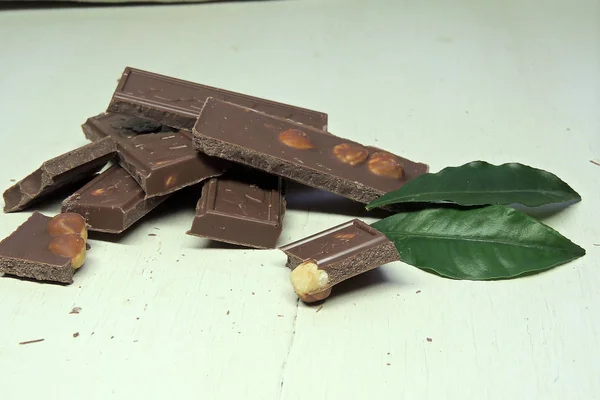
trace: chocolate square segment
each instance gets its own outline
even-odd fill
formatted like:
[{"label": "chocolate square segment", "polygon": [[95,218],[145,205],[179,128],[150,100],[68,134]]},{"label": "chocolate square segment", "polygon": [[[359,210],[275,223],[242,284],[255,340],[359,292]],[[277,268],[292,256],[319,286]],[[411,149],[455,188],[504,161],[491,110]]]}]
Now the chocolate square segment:
[{"label": "chocolate square segment", "polygon": [[43,281],[48,281],[69,284],[73,282],[74,270],[71,265],[71,259],[59,256],[50,251],[49,245],[52,238],[48,231],[48,224],[51,218],[35,211],[30,218],[20,226],[9,236],[0,242],[0,273]]},{"label": "chocolate square segment", "polygon": [[255,248],[274,248],[282,229],[282,225],[285,209],[285,201],[282,194],[282,178],[251,171],[247,174],[251,177],[246,179],[240,171],[235,174],[209,180],[203,188],[202,196],[198,202],[196,213],[192,226],[188,234]]},{"label": "chocolate square segment", "polygon": [[165,125],[188,129],[192,128],[207,98],[211,97],[237,104],[284,118],[288,118],[297,122],[325,130],[327,129],[327,115],[323,113],[225,90],[161,75],[133,68],[127,67],[123,73],[107,111],[133,115],[148,118]]},{"label": "chocolate square segment", "polygon": [[350,277],[393,261],[399,260],[399,256],[392,242],[383,234],[367,224],[357,219],[342,224],[279,248],[288,256],[287,267],[293,269],[304,261],[313,260],[319,268],[327,271],[332,277],[333,284]]},{"label": "chocolate square segment", "polygon": [[194,128],[194,147],[207,154],[249,166],[276,175],[291,179],[312,187],[329,191],[365,204],[389,192],[399,189],[407,182],[427,172],[428,166],[422,163],[417,163],[374,147],[367,146],[333,135],[325,135],[323,131],[282,118],[216,99],[208,99]]}]

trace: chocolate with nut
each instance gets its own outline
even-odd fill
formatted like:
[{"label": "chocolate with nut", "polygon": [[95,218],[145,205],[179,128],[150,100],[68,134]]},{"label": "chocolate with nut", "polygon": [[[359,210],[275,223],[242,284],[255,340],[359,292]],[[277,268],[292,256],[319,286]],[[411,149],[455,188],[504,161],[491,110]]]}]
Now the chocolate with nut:
[{"label": "chocolate with nut", "polygon": [[211,97],[237,104],[301,123],[310,126],[325,130],[327,129],[327,115],[323,113],[225,90],[169,77],[133,68],[127,67],[123,73],[108,108],[109,112],[122,113],[150,119],[164,125],[188,129],[192,128],[207,98]]},{"label": "chocolate with nut", "polygon": [[324,135],[322,131],[285,119],[266,114],[244,107],[211,98],[207,100],[194,129],[194,145],[199,151],[297,181],[306,185],[329,191],[365,204],[389,192],[399,189],[408,181],[428,172],[427,164],[417,163],[374,147],[367,146],[333,135]]},{"label": "chocolate with nut", "polygon": [[45,281],[68,284],[72,283],[74,271],[80,267],[85,262],[87,233],[82,217],[76,214],[60,214],[52,218],[37,212],[30,217],[9,236],[0,242],[0,272],[6,275]]},{"label": "chocolate with nut", "polygon": [[321,300],[329,296],[333,286],[345,280],[380,266],[401,259],[394,245],[385,235],[358,219],[355,219],[279,248],[288,256],[287,267],[292,268],[291,282],[296,293],[304,302],[311,302]]},{"label": "chocolate with nut", "polygon": [[282,178],[255,171],[237,169],[228,175],[210,180],[204,184],[201,197],[198,202],[192,226],[188,234],[255,248],[274,248],[281,232],[285,208],[285,201],[283,195]]},{"label": "chocolate with nut", "polygon": [[121,167],[114,165],[99,175],[62,202],[62,211],[79,213],[85,218],[89,230],[110,233],[120,233],[124,231],[169,197],[169,195],[146,198],[144,191],[130,175]]},{"label": "chocolate with nut", "polygon": [[198,152],[192,147],[192,137],[190,131],[169,128],[155,122],[121,114],[102,114],[95,117],[89,118],[82,127],[86,137],[93,139],[107,137],[112,137],[117,143],[119,158],[119,164],[135,179],[145,192],[147,197],[161,196],[172,193],[183,188],[222,174],[229,165],[226,161],[213,158]]},{"label": "chocolate with nut", "polygon": [[106,165],[116,154],[116,144],[112,138],[107,138],[88,144],[44,162],[39,168],[5,191],[3,195],[5,203],[4,212],[20,211],[39,201],[49,194],[68,184],[79,182],[94,175]]}]

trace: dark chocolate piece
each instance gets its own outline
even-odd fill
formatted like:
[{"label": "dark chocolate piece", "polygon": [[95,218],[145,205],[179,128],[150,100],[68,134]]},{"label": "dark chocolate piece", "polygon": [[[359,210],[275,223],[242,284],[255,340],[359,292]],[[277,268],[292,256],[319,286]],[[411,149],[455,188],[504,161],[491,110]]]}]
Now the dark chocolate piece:
[{"label": "dark chocolate piece", "polygon": [[62,205],[62,212],[75,212],[84,216],[88,225],[88,230],[111,233],[121,233],[165,200],[170,195],[146,198],[143,190],[131,176],[122,168],[115,165],[106,170],[65,200]]},{"label": "dark chocolate piece", "polygon": [[0,273],[43,281],[55,282],[69,284],[73,282],[74,269],[70,258],[57,255],[50,250],[50,244],[53,238],[48,231],[48,224],[52,218],[43,215],[35,211],[30,217],[9,236],[0,242]]},{"label": "dark chocolate piece", "polygon": [[254,109],[321,129],[327,130],[327,115],[323,113],[216,88],[127,67],[123,73],[107,111],[127,114],[150,119],[162,124],[180,128],[191,129],[199,114],[206,99],[212,97]]},{"label": "dark chocolate piece", "polygon": [[194,144],[197,149],[209,155],[219,157],[300,182],[309,186],[329,191],[365,204],[389,192],[399,189],[408,181],[428,171],[428,165],[413,162],[380,149],[366,146],[332,135],[324,135],[322,131],[233,104],[209,98],[194,128]]},{"label": "dark chocolate piece", "polygon": [[286,266],[293,270],[291,280],[295,291],[302,300],[306,302],[322,300],[330,294],[332,286],[350,278],[380,266],[401,259],[394,245],[385,235],[358,219],[353,220],[318,233],[279,248],[289,257]]},{"label": "dark chocolate piece", "polygon": [[4,212],[11,212],[23,210],[41,199],[45,196],[68,184],[79,182],[92,176],[104,167],[116,154],[116,144],[112,138],[104,138],[104,139],[88,144],[44,162],[38,169],[5,191],[3,195],[5,203]]},{"label": "dark chocolate piece", "polygon": [[261,173],[257,171],[249,171],[244,175],[237,170],[235,174],[209,180],[203,187],[202,196],[198,202],[195,217],[191,228],[188,234],[255,248],[274,248],[282,229],[282,224],[285,211],[285,201],[283,197],[282,178]]},{"label": "dark chocolate piece", "polygon": [[[193,148],[191,132],[183,130],[172,130],[153,122],[121,114],[103,114],[89,119],[82,127],[87,138],[94,138],[110,136],[117,142],[120,165],[135,179],[145,192],[147,197],[161,196],[172,193],[183,188],[222,174],[225,169],[231,163],[207,156],[198,152]],[[136,134],[135,132],[152,130],[153,134]]]}]

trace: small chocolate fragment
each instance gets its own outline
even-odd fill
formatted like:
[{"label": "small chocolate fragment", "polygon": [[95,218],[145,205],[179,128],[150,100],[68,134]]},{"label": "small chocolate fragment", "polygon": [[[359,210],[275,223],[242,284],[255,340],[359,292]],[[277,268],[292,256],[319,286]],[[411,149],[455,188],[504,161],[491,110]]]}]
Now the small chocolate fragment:
[{"label": "small chocolate fragment", "polygon": [[44,162],[38,169],[5,191],[3,195],[5,203],[4,212],[11,212],[23,210],[47,195],[68,184],[78,182],[92,176],[104,167],[116,154],[116,144],[112,138],[104,138],[104,139],[88,144]]},{"label": "small chocolate fragment", "polygon": [[211,97],[247,107],[321,129],[327,130],[327,114],[229,91],[173,78],[137,69],[126,67],[115,91],[108,109],[109,112],[122,113],[150,119],[162,124],[187,129],[192,128],[207,98]]},{"label": "small chocolate fragment", "polygon": [[261,173],[256,171],[248,171],[244,174],[238,170],[235,174],[209,180],[203,187],[202,195],[197,204],[196,215],[188,234],[255,248],[274,248],[282,229],[282,224],[285,211],[285,201],[283,197],[282,178]]},{"label": "small chocolate fragment", "polygon": [[88,225],[88,230],[111,233],[121,233],[165,200],[169,196],[158,196],[147,199],[143,190],[131,176],[122,168],[115,165],[106,170],[62,202],[62,212],[75,212],[81,214],[85,219]]},{"label": "small chocolate fragment", "polygon": [[399,189],[408,181],[428,172],[427,164],[416,163],[374,147],[365,146],[324,132],[292,121],[272,116],[240,106],[210,98],[207,102],[194,128],[194,147],[207,154],[249,166],[263,171],[291,179],[312,187],[323,189],[365,204],[389,192]]},{"label": "small chocolate fragment", "polygon": [[[43,281],[55,282],[69,284],[73,282],[73,276],[75,269],[73,253],[77,253],[85,259],[85,242],[80,236],[72,234],[61,236],[52,236],[48,230],[49,223],[53,219],[35,211],[31,217],[9,236],[0,242],[0,273]],[[57,243],[57,239],[67,238],[68,240]],[[80,239],[70,240],[73,235]],[[58,247],[58,251],[52,251]],[[80,246],[75,248],[70,246]]]},{"label": "small chocolate fragment", "polygon": [[385,235],[358,219],[354,219],[348,222],[326,230],[280,248],[288,256],[287,267],[292,269],[291,280],[296,294],[305,302],[314,302],[328,297],[333,286],[345,280],[380,266],[401,259],[394,245]]},{"label": "small chocolate fragment", "polygon": [[[207,156],[196,151],[192,145],[192,136],[190,131],[168,129],[154,122],[120,114],[102,114],[95,117],[89,118],[82,128],[87,138],[94,138],[110,136],[117,142],[120,165],[135,179],[145,192],[147,197],[161,196],[172,193],[183,188],[222,174],[225,169],[231,163]],[[150,126],[155,133],[151,134],[135,134],[134,129],[140,131]]]}]

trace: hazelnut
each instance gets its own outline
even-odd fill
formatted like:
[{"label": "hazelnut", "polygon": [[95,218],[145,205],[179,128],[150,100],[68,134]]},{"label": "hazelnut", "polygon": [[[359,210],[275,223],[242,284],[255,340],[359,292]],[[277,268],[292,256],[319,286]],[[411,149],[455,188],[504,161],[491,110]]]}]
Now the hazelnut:
[{"label": "hazelnut", "polygon": [[91,192],[91,195],[94,196],[98,196],[103,194],[106,190],[105,188],[99,188]]},{"label": "hazelnut", "polygon": [[172,175],[168,177],[165,182],[165,186],[168,187],[175,183],[175,177]]},{"label": "hazelnut", "polygon": [[333,153],[337,159],[352,166],[358,165],[363,162],[367,159],[369,153],[367,149],[359,145],[348,143],[343,143],[338,145],[333,148]]},{"label": "hazelnut", "polygon": [[399,179],[403,178],[403,166],[398,158],[388,153],[382,152],[375,152],[369,160],[368,165],[369,170],[374,174],[378,176]]},{"label": "hazelnut", "polygon": [[289,129],[284,131],[279,134],[279,140],[286,145],[293,148],[302,150],[311,149],[315,147],[310,139],[307,134],[300,130],[296,129]]},{"label": "hazelnut", "polygon": [[87,241],[87,229],[84,217],[76,213],[62,213],[53,217],[48,224],[48,234],[53,237],[68,234],[77,234]]},{"label": "hazelnut", "polygon": [[356,233],[338,233],[334,235],[334,238],[342,240],[349,240],[357,236]]},{"label": "hazelnut", "polygon": [[86,255],[86,244],[84,239],[77,234],[64,234],[66,235],[57,236],[52,239],[49,245],[49,250],[56,255],[63,257],[70,258],[71,260],[71,265],[73,269],[77,269],[81,267],[85,261]]},{"label": "hazelnut", "polygon": [[298,265],[291,273],[290,279],[294,290],[298,297],[304,302],[309,303],[322,300],[328,297],[331,292],[331,287],[327,287],[329,281],[329,277],[326,271],[318,269],[318,266],[314,260],[309,260]]}]

